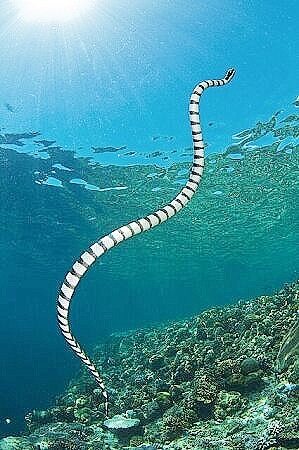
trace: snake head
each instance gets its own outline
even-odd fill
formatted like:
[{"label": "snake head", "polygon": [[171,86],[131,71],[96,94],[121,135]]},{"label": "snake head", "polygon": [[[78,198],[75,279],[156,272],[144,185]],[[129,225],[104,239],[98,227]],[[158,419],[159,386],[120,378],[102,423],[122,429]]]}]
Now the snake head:
[{"label": "snake head", "polygon": [[230,81],[233,77],[234,76],[236,71],[235,70],[234,68],[230,68],[226,73],[226,74],[224,78],[225,80]]}]

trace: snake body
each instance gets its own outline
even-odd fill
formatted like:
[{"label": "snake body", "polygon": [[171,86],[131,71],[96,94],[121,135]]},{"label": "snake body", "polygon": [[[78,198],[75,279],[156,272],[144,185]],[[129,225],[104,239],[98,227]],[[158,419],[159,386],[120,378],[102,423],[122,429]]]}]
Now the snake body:
[{"label": "snake body", "polygon": [[204,164],[204,145],[200,123],[199,110],[199,104],[200,98],[204,90],[210,87],[225,85],[230,82],[235,73],[235,69],[229,69],[223,79],[215,80],[209,80],[203,81],[196,86],[191,95],[189,108],[190,122],[192,131],[193,147],[193,164],[190,170],[188,181],[175,198],[162,208],[145,217],[131,222],[114,230],[109,234],[104,236],[94,243],[85,251],[81,255],[66,275],[64,280],[60,288],[57,303],[57,314],[59,327],[67,343],[89,370],[94,377],[102,392],[105,403],[105,413],[108,418],[108,394],[104,382],[94,364],[81,347],[77,340],[72,333],[69,320],[69,311],[71,300],[80,281],[91,265],[100,257],[110,249],[121,242],[150,229],[169,219],[181,210],[190,200],[196,192],[202,176]]}]

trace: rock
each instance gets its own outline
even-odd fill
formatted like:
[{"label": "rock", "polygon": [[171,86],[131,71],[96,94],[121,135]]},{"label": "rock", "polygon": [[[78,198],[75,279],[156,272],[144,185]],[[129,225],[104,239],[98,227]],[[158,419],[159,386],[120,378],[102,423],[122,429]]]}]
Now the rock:
[{"label": "rock", "polygon": [[217,420],[224,420],[228,417],[233,416],[239,412],[243,410],[246,405],[246,399],[242,397],[241,393],[233,391],[228,392],[222,391],[218,394],[218,398],[215,406],[214,415]]},{"label": "rock", "polygon": [[246,358],[242,361],[240,366],[240,370],[243,375],[247,375],[250,373],[257,372],[260,367],[259,363],[255,358],[251,358],[249,357],[247,358]]},{"label": "rock", "polygon": [[163,356],[159,355],[153,355],[153,356],[149,358],[149,366],[153,371],[158,370],[162,368],[165,364],[165,361]]},{"label": "rock", "polygon": [[116,415],[109,419],[108,419],[104,421],[104,425],[110,430],[115,431],[120,431],[129,430],[138,427],[140,424],[140,420],[136,418],[128,418],[124,416],[120,415]]}]

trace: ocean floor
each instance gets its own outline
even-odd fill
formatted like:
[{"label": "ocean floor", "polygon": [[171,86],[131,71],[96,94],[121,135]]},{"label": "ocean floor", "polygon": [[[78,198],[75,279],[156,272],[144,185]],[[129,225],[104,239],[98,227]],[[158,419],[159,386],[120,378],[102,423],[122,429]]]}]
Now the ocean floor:
[{"label": "ocean floor", "polygon": [[93,357],[105,381],[110,397],[109,421],[105,418],[103,397],[101,391],[83,367],[77,378],[73,379],[52,408],[42,411],[33,410],[26,417],[28,434],[21,437],[6,437],[0,441],[0,450],[115,450],[119,449],[162,450],[192,449],[197,450],[236,450],[299,449],[299,281],[284,287],[272,296],[263,296],[223,307],[211,308],[190,319],[112,335],[107,341],[95,348]]}]

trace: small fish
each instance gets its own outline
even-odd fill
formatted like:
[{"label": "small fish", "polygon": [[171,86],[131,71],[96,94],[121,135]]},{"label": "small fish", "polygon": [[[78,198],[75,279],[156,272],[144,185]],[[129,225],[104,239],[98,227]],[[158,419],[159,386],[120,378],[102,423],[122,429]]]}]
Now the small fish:
[{"label": "small fish", "polygon": [[175,139],[174,138],[173,136],[167,136],[155,135],[157,136],[152,136],[152,141],[162,141],[171,142]]},{"label": "small fish", "polygon": [[5,103],[4,105],[9,112],[14,113],[15,111],[15,110],[9,103]]},{"label": "small fish", "polygon": [[145,156],[148,158],[161,156],[164,154],[160,151],[156,151],[151,153]]},{"label": "small fish", "polygon": [[5,420],[6,424],[10,424],[11,423],[11,419],[10,418],[6,418]]},{"label": "small fish", "polygon": [[137,154],[138,153],[134,151],[130,151],[125,153],[124,152],[124,156],[133,156]]}]

